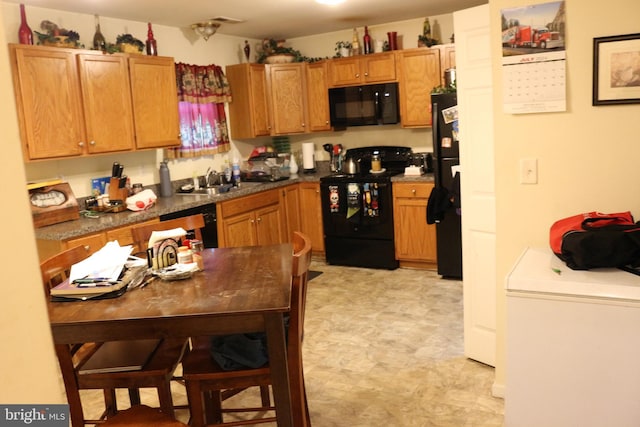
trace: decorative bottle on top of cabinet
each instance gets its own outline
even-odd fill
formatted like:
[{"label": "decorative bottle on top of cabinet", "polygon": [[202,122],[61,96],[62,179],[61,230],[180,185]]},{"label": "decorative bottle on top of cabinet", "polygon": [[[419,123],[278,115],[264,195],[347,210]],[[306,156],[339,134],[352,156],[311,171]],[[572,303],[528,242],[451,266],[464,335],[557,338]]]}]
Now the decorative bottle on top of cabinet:
[{"label": "decorative bottle on top of cabinet", "polygon": [[18,33],[19,39],[19,44],[26,44],[33,45],[33,35],[32,31],[28,25],[26,19],[26,14],[24,5],[20,3],[20,8],[21,22]]},{"label": "decorative bottle on top of cabinet", "polygon": [[93,48],[96,50],[106,51],[106,42],[105,38],[101,32],[100,24],[98,15],[95,15],[95,33],[93,39]]},{"label": "decorative bottle on top of cabinet", "polygon": [[146,43],[146,51],[147,55],[156,56],[157,56],[157,43],[154,37],[153,31],[152,29],[152,25],[149,21],[148,26],[148,33]]},{"label": "decorative bottle on top of cabinet", "polygon": [[366,26],[364,27],[363,48],[363,52],[364,54],[368,54],[373,53],[372,44],[371,38],[368,32],[368,27]]}]

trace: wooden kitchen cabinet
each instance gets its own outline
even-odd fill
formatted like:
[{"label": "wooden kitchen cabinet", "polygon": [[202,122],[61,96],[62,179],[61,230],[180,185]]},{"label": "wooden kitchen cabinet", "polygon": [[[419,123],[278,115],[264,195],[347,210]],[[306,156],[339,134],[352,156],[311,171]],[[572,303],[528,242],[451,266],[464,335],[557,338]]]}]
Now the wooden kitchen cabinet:
[{"label": "wooden kitchen cabinet", "polygon": [[180,126],[176,85],[175,63],[173,58],[168,57],[137,55],[130,55],[128,59],[131,85],[131,95],[136,136],[136,145],[137,149],[161,148],[181,145]]},{"label": "wooden kitchen cabinet", "polygon": [[293,231],[301,231],[300,207],[299,186],[298,184],[293,184],[280,189],[279,188],[280,196],[280,202],[284,215],[284,226],[286,241],[291,241]]},{"label": "wooden kitchen cabinet", "polygon": [[280,203],[279,189],[273,189],[220,203],[216,205],[218,224],[218,243],[220,247],[250,246],[276,244],[287,241],[284,235],[284,217]]},{"label": "wooden kitchen cabinet", "polygon": [[78,237],[62,240],[51,240],[37,239],[37,245],[39,258],[41,262],[50,257],[62,251],[78,246],[85,246],[89,255],[102,248],[107,242],[117,240],[120,246],[133,245],[133,254],[146,250],[146,248],[140,248],[134,244],[133,238],[131,234],[131,228],[134,226],[158,223],[160,218],[155,219],[110,229],[96,233],[92,233]]},{"label": "wooden kitchen cabinet", "polygon": [[434,268],[437,262],[436,235],[435,224],[426,224],[426,210],[428,199],[434,184],[429,182],[413,182],[409,183],[393,183],[393,203],[394,217],[395,249],[396,259],[400,261],[400,265],[407,267]]},{"label": "wooden kitchen cabinet", "polygon": [[328,64],[329,86],[334,87],[379,83],[392,82],[397,81],[396,62],[394,52],[384,52],[375,54],[354,56],[345,58],[332,59]]},{"label": "wooden kitchen cabinet", "polygon": [[[138,148],[149,148],[179,144],[179,132],[177,102],[175,87],[175,72],[172,58],[154,57],[150,62],[163,64],[165,72],[161,77],[137,73],[133,56],[120,54],[105,55],[101,52],[38,46],[10,45],[10,52],[16,102],[25,161],[58,158],[77,157],[94,154],[128,151]],[[145,139],[149,133],[146,128],[152,128],[155,133],[170,129],[171,140],[165,139],[150,144]],[[148,79],[141,91],[131,77],[137,80]],[[173,77],[169,76],[168,69],[173,73]]]},{"label": "wooden kitchen cabinet", "polygon": [[326,60],[307,64],[307,95],[308,117],[308,131],[312,132],[327,131],[331,130],[330,117],[330,111],[328,93],[328,66]]},{"label": "wooden kitchen cabinet", "polygon": [[320,184],[317,182],[302,182],[299,184],[300,208],[300,221],[301,231],[311,239],[312,245],[312,252],[317,255],[323,255],[325,251],[321,203]]},{"label": "wooden kitchen cabinet", "polygon": [[431,127],[430,96],[433,89],[441,84],[440,51],[436,48],[416,48],[397,51],[397,69],[399,80],[399,92],[401,123],[402,127],[409,128]]},{"label": "wooden kitchen cabinet", "polygon": [[244,139],[270,135],[271,129],[269,114],[269,103],[267,90],[266,65],[258,64],[237,64],[225,67],[225,73],[232,92],[232,100],[229,104],[230,133],[233,138]]},{"label": "wooden kitchen cabinet", "polygon": [[271,103],[271,110],[272,135],[283,135],[303,133],[307,132],[306,72],[306,63],[292,63],[290,64],[266,65],[268,90]]}]

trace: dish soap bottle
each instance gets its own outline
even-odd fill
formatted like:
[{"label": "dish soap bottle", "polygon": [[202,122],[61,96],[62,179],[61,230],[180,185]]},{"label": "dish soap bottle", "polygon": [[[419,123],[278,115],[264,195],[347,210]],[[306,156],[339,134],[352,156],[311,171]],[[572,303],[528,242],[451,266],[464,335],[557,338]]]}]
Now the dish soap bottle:
[{"label": "dish soap bottle", "polygon": [[172,188],[169,168],[168,167],[166,161],[160,162],[159,176],[160,174],[160,197],[171,197],[173,193]]},{"label": "dish soap bottle", "polygon": [[291,175],[295,175],[298,173],[299,169],[296,159],[295,154],[293,153],[290,154],[289,171]]}]

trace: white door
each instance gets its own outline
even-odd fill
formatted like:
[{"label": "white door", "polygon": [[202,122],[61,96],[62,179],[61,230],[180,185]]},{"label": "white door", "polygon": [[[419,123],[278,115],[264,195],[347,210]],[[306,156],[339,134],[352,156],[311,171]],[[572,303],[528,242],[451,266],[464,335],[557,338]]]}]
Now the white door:
[{"label": "white door", "polygon": [[454,13],[455,48],[458,97],[458,111],[460,119],[460,148],[461,180],[464,310],[464,347],[466,356],[489,365],[495,366],[496,295],[495,202],[492,83],[489,20],[489,5],[483,5]]}]

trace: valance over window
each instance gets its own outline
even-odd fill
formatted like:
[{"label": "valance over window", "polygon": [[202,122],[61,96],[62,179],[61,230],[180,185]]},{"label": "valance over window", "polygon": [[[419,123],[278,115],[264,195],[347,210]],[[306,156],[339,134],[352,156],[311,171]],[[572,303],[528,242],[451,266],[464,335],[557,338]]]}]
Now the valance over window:
[{"label": "valance over window", "polygon": [[201,66],[181,63],[176,63],[176,75],[179,106],[181,147],[167,149],[167,158],[193,157],[230,151],[229,135],[224,104],[231,101],[231,94],[229,85],[221,67],[214,65]]}]

